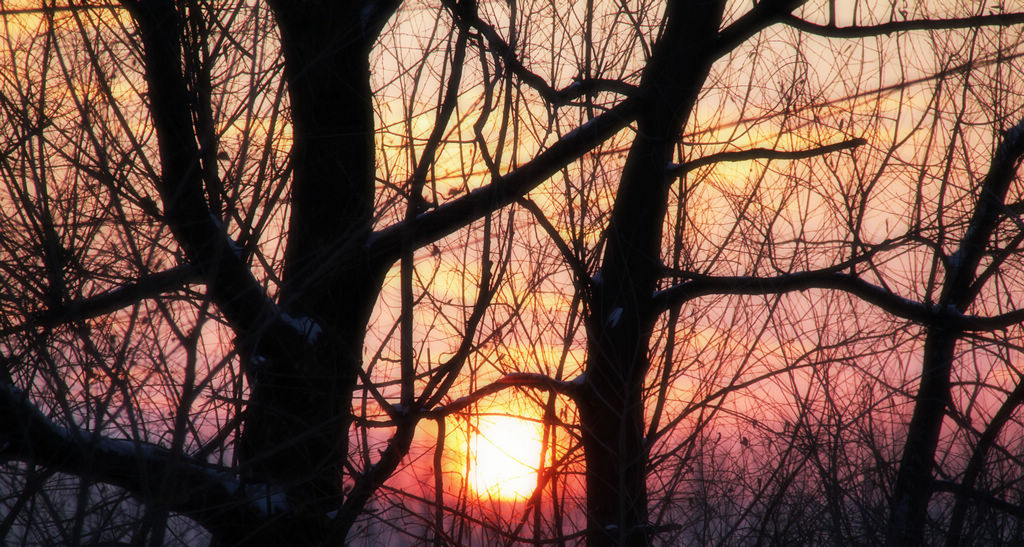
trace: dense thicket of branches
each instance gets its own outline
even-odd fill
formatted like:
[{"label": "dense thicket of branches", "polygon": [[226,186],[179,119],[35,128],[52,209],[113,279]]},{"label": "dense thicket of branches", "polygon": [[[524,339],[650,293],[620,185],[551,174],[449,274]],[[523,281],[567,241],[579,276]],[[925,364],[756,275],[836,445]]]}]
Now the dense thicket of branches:
[{"label": "dense thicket of branches", "polygon": [[[1013,543],[1024,539],[1024,462],[1020,461],[1024,300],[1024,190],[1017,170],[1024,155],[1024,16],[1006,3],[800,0],[538,1],[124,1],[119,3],[0,1],[0,54],[0,383],[0,537],[12,544],[170,543],[329,544],[390,541],[640,544]],[[523,415],[543,430],[536,489],[527,501],[489,500],[471,487],[466,469],[472,432],[492,413]]]}]

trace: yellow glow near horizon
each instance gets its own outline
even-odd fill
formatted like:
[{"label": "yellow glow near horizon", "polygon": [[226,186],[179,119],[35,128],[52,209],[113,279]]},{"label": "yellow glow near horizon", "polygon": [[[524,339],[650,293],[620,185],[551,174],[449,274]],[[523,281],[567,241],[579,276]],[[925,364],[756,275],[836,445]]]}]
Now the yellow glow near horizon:
[{"label": "yellow glow near horizon", "polygon": [[470,450],[468,482],[473,491],[482,498],[496,498],[505,500],[528,499],[535,489],[537,481],[537,468],[542,448],[542,432],[539,424],[509,416],[484,416],[479,419],[478,429],[471,434],[469,445]]}]

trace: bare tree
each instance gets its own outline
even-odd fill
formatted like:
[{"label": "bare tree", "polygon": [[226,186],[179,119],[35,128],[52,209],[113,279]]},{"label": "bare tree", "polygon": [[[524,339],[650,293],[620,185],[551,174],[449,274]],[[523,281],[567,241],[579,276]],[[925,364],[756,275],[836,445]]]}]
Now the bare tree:
[{"label": "bare tree", "polygon": [[[497,393],[514,390],[539,409],[545,433],[536,489],[524,512],[489,526],[506,540],[645,545],[660,537],[698,541],[882,541],[917,544],[946,529],[957,543],[975,499],[1014,515],[1015,502],[977,489],[993,450],[1005,456],[999,468],[1020,471],[1011,449],[997,444],[1024,398],[1013,366],[1022,313],[1016,279],[1021,243],[1016,169],[1023,154],[1019,14],[971,7],[765,0],[750,6],[719,1],[589,2],[563,9],[551,2],[180,2],[3,4],[6,33],[1,112],[8,131],[0,145],[1,305],[0,453],[6,461],[4,535],[20,543],[171,542],[194,520],[219,544],[338,543],[367,534],[378,510],[422,521],[421,539],[457,543],[474,538],[464,529],[485,524],[464,491],[448,497],[442,467],[447,428]],[[415,456],[432,452],[432,472],[422,498],[388,483],[416,473]],[[949,511],[928,504],[943,489],[956,494]],[[428,448],[414,442],[429,422],[437,429]]]}]

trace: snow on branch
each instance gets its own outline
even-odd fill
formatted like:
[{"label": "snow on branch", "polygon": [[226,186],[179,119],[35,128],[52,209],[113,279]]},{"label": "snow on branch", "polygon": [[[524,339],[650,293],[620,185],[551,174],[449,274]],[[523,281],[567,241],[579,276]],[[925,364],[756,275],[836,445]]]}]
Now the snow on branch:
[{"label": "snow on branch", "polygon": [[281,312],[278,317],[290,327],[310,345],[315,344],[322,332],[321,326],[314,320],[306,316],[300,316],[296,317],[283,312]]},{"label": "snow on branch", "polygon": [[22,391],[4,381],[0,381],[0,461],[25,462],[123,488],[143,501],[155,500],[172,510],[195,520],[212,532],[223,531],[233,536],[258,525],[266,516],[256,501],[245,495],[238,480],[229,472],[182,454],[173,454],[161,446],[125,439],[112,439],[75,428],[61,427],[42,414]]}]

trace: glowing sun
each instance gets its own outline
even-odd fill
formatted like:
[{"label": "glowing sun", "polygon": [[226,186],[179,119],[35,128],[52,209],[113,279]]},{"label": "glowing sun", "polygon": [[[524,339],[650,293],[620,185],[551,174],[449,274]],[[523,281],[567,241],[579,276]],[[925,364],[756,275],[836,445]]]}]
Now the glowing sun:
[{"label": "glowing sun", "polygon": [[535,489],[537,481],[537,469],[542,449],[542,432],[539,424],[509,416],[481,416],[479,420],[478,429],[471,433],[469,444],[470,454],[468,476],[469,485],[478,496],[508,500],[519,499],[528,499]]}]

